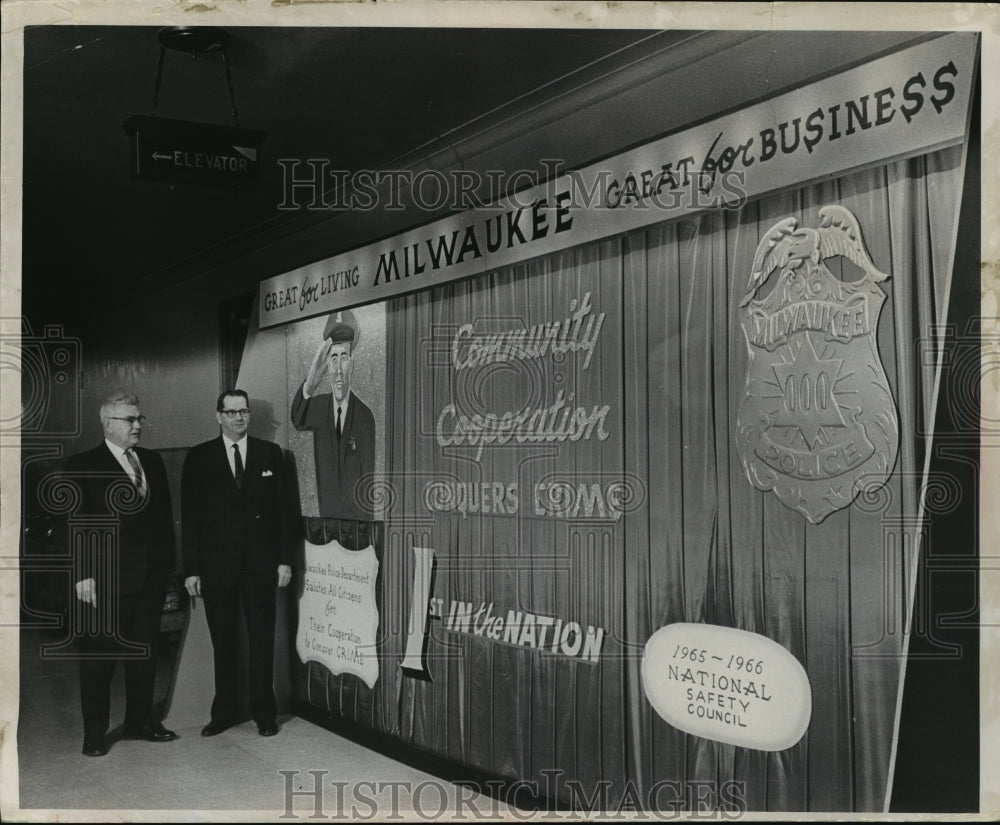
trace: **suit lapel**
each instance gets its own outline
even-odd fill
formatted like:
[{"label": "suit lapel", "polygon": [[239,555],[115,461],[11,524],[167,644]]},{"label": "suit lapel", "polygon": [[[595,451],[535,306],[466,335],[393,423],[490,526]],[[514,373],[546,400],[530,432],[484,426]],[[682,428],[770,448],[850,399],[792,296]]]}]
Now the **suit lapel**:
[{"label": "suit lapel", "polygon": [[105,467],[108,472],[116,471],[128,478],[130,478],[107,444],[108,443],[102,441],[101,446],[100,454]]},{"label": "suit lapel", "polygon": [[[102,462],[105,466],[107,472],[119,474],[130,482],[133,486],[135,482],[130,473],[126,471],[108,446],[105,440],[101,445],[100,453]],[[145,461],[139,447],[134,447],[134,452],[141,466],[146,489],[146,497],[152,495],[152,483],[150,479],[149,469],[151,465],[151,461]]]},{"label": "suit lapel", "polygon": [[[119,474],[134,485],[135,483],[131,474],[126,471],[108,446],[106,442],[102,442],[101,448],[102,462],[105,464],[107,472],[113,472]],[[147,466],[148,462],[143,462],[142,456],[139,455],[138,448],[135,448],[136,455],[142,469],[148,496],[150,488],[149,474],[147,470]]]}]

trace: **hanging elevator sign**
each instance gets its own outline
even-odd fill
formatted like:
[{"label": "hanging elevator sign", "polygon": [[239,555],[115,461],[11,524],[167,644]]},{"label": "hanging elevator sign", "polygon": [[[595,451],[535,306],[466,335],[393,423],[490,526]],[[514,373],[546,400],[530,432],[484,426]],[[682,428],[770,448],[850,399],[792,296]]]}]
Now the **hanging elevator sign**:
[{"label": "hanging elevator sign", "polygon": [[130,137],[132,174],[135,179],[218,188],[233,188],[252,187],[258,185],[260,168],[259,147],[267,135],[262,131],[153,117],[133,115],[122,126]]}]

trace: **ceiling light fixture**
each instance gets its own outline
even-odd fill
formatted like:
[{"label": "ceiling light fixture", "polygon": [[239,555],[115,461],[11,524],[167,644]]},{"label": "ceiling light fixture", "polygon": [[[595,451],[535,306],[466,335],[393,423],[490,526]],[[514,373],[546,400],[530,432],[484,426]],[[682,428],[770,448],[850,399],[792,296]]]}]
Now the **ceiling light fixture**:
[{"label": "ceiling light fixture", "polygon": [[229,35],[225,30],[215,27],[167,27],[159,31],[158,38],[161,47],[153,98],[153,117],[155,117],[167,49],[189,53],[194,60],[199,55],[217,50],[221,52],[226,74],[235,128],[240,126],[236,102],[235,88],[233,83],[226,49],[229,42]]},{"label": "ceiling light fixture", "polygon": [[[241,128],[227,50],[230,39],[227,31],[214,27],[168,27],[157,32],[160,51],[153,96],[151,116],[132,115],[122,124],[131,141],[131,168],[134,179],[225,188],[239,188],[258,185],[260,172],[259,146],[266,136],[266,132]],[[220,50],[226,75],[234,127],[160,118],[156,116],[167,49],[189,54],[193,57]]]}]

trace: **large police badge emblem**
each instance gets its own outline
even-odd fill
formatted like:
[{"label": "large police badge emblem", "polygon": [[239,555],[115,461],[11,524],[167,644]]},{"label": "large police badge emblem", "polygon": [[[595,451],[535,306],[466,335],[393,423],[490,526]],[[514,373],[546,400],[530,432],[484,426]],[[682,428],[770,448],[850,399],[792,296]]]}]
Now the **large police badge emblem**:
[{"label": "large police badge emblem", "polygon": [[[787,218],[774,225],[758,245],[746,293],[739,306],[743,311],[741,323],[749,351],[748,375],[737,421],[737,447],[748,481],[760,491],[773,491],[785,505],[802,513],[811,523],[818,523],[831,513],[847,506],[862,489],[872,490],[882,486],[893,469],[898,451],[898,420],[895,405],[877,349],[876,332],[886,294],[876,285],[890,276],[878,270],[867,252],[856,216],[840,205],[828,205],[819,210],[819,229],[800,227],[796,218]],[[862,276],[850,281],[835,277],[825,262],[844,257],[861,269]],[[766,297],[756,297],[775,270],[779,275]]]}]

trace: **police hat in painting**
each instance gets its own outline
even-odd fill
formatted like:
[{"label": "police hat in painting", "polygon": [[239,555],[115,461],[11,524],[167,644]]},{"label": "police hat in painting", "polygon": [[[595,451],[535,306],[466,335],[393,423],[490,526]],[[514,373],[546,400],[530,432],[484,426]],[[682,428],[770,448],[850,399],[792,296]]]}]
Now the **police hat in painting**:
[{"label": "police hat in painting", "polygon": [[323,339],[329,339],[333,343],[352,343],[352,349],[356,348],[360,336],[358,323],[353,313],[348,310],[332,313],[329,317],[324,330]]}]

